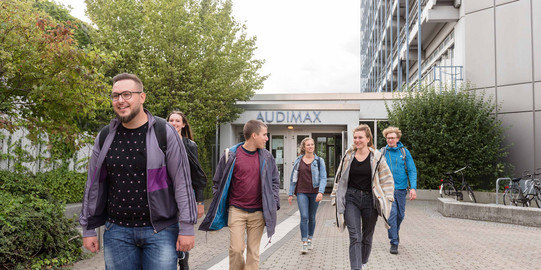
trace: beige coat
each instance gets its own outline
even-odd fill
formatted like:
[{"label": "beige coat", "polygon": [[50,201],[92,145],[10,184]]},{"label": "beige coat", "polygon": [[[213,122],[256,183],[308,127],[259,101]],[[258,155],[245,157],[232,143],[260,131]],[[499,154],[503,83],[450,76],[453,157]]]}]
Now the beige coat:
[{"label": "beige coat", "polygon": [[[373,177],[372,180],[372,189],[374,197],[374,204],[380,216],[384,218],[386,228],[389,229],[388,219],[394,199],[394,181],[390,170],[385,159],[378,150],[370,149],[370,164]],[[345,207],[345,195],[347,190],[349,178],[349,170],[355,154],[356,149],[350,147],[347,151],[338,168],[336,175],[332,193],[331,192],[332,203],[335,207],[336,213],[336,223],[340,231],[343,231],[346,226],[344,217]],[[377,173],[375,172],[378,161]]]}]

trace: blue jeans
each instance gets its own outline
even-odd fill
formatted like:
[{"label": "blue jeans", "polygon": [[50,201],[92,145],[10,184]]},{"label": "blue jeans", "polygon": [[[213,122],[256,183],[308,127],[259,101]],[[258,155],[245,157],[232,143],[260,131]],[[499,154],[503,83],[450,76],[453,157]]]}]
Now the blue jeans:
[{"label": "blue jeans", "polygon": [[344,217],[349,234],[350,243],[349,248],[350,269],[362,269],[362,265],[367,263],[371,252],[372,242],[375,226],[377,221],[378,213],[374,206],[373,196],[371,191],[363,191],[349,187],[345,195],[346,203]]},{"label": "blue jeans", "polygon": [[316,223],[316,214],[319,203],[315,201],[316,197],[317,197],[317,193],[297,193],[297,200],[298,206],[300,213],[301,219],[300,223],[301,237],[302,241],[304,242],[313,237]]},{"label": "blue jeans", "polygon": [[104,236],[104,253],[106,269],[118,270],[149,269],[164,269],[177,270],[177,258],[176,243],[178,236],[179,227],[178,222],[155,234],[153,227],[149,226],[145,227],[124,227],[106,221]]},{"label": "blue jeans", "polygon": [[387,223],[391,226],[388,232],[388,236],[391,245],[399,245],[399,239],[398,241],[399,235],[400,226],[405,216],[405,210],[407,191],[406,189],[394,190],[394,202],[393,202],[389,218]]}]

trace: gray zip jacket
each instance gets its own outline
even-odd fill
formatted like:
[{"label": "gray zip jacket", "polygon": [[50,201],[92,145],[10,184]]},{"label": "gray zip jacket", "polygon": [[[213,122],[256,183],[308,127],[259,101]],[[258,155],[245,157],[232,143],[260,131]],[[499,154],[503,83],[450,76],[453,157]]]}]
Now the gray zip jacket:
[{"label": "gray zip jacket", "polygon": [[[229,188],[231,183],[233,171],[236,159],[236,153],[244,142],[231,147],[220,159],[213,180],[214,184],[213,189],[214,197],[212,202],[204,219],[199,227],[199,230],[206,231],[214,231],[219,230],[228,225],[228,213],[227,209],[229,208],[228,197]],[[262,186],[262,195],[263,213],[268,237],[271,238],[274,233],[277,220],[277,212],[280,208],[279,187],[280,182],[278,170],[273,156],[267,149],[257,149],[259,157],[261,182]]]},{"label": "gray zip jacket", "polygon": [[[179,235],[194,235],[194,225],[197,221],[196,201],[190,179],[190,170],[186,151],[176,130],[170,124],[166,124],[167,147],[166,156],[161,150],[154,130],[155,118],[145,109],[148,119],[148,130],[146,135],[147,191],[151,223],[156,233],[173,224],[180,222]],[[83,229],[83,237],[89,237],[98,235],[94,229],[104,225],[107,218],[106,208],[108,191],[108,180],[105,162],[106,155],[109,147],[112,143],[118,127],[121,123],[116,117],[110,122],[108,134],[101,150],[99,144],[99,134],[96,138],[88,168],[88,174],[79,221]]]}]

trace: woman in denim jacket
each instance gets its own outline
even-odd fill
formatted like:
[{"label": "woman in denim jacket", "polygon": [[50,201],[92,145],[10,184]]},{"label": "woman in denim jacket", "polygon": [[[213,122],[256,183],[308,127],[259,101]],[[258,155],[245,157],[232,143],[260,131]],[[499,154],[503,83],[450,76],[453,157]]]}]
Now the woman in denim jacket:
[{"label": "woman in denim jacket", "polygon": [[300,147],[300,156],[295,160],[291,176],[288,203],[292,205],[293,194],[297,194],[297,201],[301,217],[300,226],[302,243],[301,253],[305,254],[314,247],[312,243],[316,220],[316,214],[319,202],[322,198],[327,182],[327,175],[324,160],[314,154],[315,146],[314,140],[309,137],[302,140]]}]

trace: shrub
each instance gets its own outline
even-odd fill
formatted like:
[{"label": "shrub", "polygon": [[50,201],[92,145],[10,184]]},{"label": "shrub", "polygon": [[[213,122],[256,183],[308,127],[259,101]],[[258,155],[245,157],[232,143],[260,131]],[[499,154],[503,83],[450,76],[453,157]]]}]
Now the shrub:
[{"label": "shrub", "polygon": [[74,262],[80,257],[82,242],[74,220],[67,219],[64,215],[64,205],[55,199],[40,185],[35,185],[36,182],[32,175],[2,171],[0,175],[0,269],[31,269],[53,268]]},{"label": "shrub", "polygon": [[86,180],[87,172],[78,172],[70,170],[65,166],[46,172],[38,172],[35,178],[38,183],[46,188],[54,199],[64,202],[69,203],[81,202],[83,197]]},{"label": "shrub", "polygon": [[389,124],[400,128],[403,134],[401,141],[412,153],[418,172],[418,188],[437,188],[444,172],[455,170],[470,164],[472,168],[465,171],[465,175],[472,186],[483,189],[494,189],[495,179],[510,167],[502,161],[507,155],[507,147],[504,143],[504,129],[494,113],[498,108],[490,100],[484,101],[483,96],[477,95],[465,88],[458,92],[448,91],[438,92],[433,88],[427,87],[419,92],[408,92],[400,99],[396,99],[392,105],[386,104],[389,120]]}]

